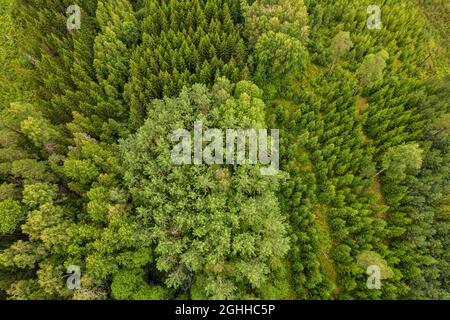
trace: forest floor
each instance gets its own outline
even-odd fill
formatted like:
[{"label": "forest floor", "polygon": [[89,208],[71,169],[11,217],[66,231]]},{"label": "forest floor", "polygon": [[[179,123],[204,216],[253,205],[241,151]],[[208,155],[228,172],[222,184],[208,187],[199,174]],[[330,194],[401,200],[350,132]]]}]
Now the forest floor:
[{"label": "forest floor", "polygon": [[325,273],[332,282],[334,288],[333,295],[338,295],[342,290],[337,284],[338,275],[335,269],[334,263],[330,253],[333,246],[333,242],[331,237],[328,224],[326,218],[327,207],[323,205],[318,204],[313,207],[313,212],[319,225],[322,232],[321,233],[324,237],[325,248],[318,256]]}]

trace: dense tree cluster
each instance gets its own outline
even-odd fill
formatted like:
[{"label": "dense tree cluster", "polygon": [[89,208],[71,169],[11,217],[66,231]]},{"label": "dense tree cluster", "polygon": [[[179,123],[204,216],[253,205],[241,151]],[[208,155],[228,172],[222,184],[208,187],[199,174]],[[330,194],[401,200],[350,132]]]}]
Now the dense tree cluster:
[{"label": "dense tree cluster", "polygon": [[[450,299],[450,255],[449,246],[450,208],[450,99],[445,21],[448,10],[443,1],[382,1],[382,29],[367,28],[369,0],[318,0],[76,0],[81,12],[81,28],[66,29],[70,0],[0,0],[0,221],[0,299],[390,299]],[[181,128],[193,131],[195,122],[200,120],[207,129],[280,129],[280,172],[272,176],[262,176],[259,165],[202,164],[196,165],[172,163],[173,133]],[[379,290],[368,289],[366,269],[374,264],[381,268],[382,285]],[[80,266],[82,276],[79,290],[66,287],[68,266]]]}]

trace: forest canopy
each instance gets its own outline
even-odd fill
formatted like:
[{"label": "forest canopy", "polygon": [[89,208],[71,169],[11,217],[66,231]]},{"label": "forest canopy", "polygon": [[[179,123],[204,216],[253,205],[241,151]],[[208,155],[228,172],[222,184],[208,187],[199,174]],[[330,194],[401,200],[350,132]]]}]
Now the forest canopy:
[{"label": "forest canopy", "polygon": [[[450,97],[448,52],[448,2],[441,0],[373,1],[363,0],[0,0],[0,300],[62,300],[333,299],[450,299]],[[277,130],[277,138],[236,137],[237,145],[261,147],[252,162],[252,152],[244,152],[242,162],[175,163],[173,158],[174,136],[178,129],[193,133],[199,121],[210,134],[200,148],[216,160],[227,153],[226,147],[212,138],[228,130],[246,133]],[[263,174],[263,157],[277,157],[277,171]],[[189,135],[185,147],[200,152]],[[261,152],[262,142],[272,146],[270,153]]]}]

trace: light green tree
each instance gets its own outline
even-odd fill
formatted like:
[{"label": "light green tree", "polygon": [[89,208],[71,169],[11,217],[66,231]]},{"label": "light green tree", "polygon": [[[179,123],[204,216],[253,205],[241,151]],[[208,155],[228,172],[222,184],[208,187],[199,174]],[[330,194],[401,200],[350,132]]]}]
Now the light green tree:
[{"label": "light green tree", "polygon": [[181,128],[192,128],[195,120],[202,120],[205,126],[212,128],[264,128],[264,104],[257,95],[261,91],[254,85],[247,82],[238,83],[235,90],[223,79],[211,91],[220,93],[217,98],[203,85],[195,85],[190,89],[184,89],[177,98],[160,100],[153,103],[152,112],[142,128],[134,135],[121,144],[126,167],[125,179],[134,197],[137,212],[153,243],[156,266],[159,271],[166,274],[165,283],[167,287],[177,289],[192,289],[200,296],[212,298],[240,298],[249,293],[250,288],[259,288],[266,282],[271,271],[271,260],[285,256],[289,246],[286,223],[280,211],[276,195],[278,176],[268,177],[261,176],[257,166],[197,165],[174,165],[171,156],[173,132]]},{"label": "light green tree", "polygon": [[371,85],[383,79],[383,72],[386,67],[386,61],[389,57],[388,51],[383,50],[375,54],[370,54],[365,57],[364,60],[356,71],[356,75],[359,80],[359,84],[356,90],[356,93],[362,87]]}]

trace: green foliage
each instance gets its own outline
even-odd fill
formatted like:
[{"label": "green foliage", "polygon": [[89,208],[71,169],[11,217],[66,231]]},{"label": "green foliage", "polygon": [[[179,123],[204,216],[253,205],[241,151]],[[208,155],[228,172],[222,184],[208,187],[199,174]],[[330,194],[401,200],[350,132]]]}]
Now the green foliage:
[{"label": "green foliage", "polygon": [[112,284],[111,283],[112,296],[114,299],[123,300],[162,300],[167,299],[168,295],[168,291],[160,286],[155,286],[151,287],[145,282],[142,276],[133,272],[124,270],[115,275]]},{"label": "green foliage", "polygon": [[11,233],[15,232],[20,224],[20,220],[24,217],[24,210],[22,206],[16,201],[7,199],[0,202],[0,213],[1,217],[0,221],[0,233],[2,234]]},{"label": "green foliage", "polygon": [[295,38],[305,44],[308,34],[308,17],[307,10],[303,0],[293,2],[288,0],[256,0],[251,5],[244,8],[246,20],[246,32],[250,40],[253,44],[258,40],[261,35],[269,31],[276,33],[282,33]]},{"label": "green foliage", "polygon": [[357,70],[356,75],[360,81],[360,85],[363,86],[372,85],[379,81],[383,79],[383,71],[386,66],[386,59],[390,56],[387,52],[383,50],[376,54],[369,54],[364,60]]},{"label": "green foliage", "polygon": [[416,172],[421,168],[423,160],[422,157],[423,149],[422,151],[417,143],[415,144],[403,145],[391,148],[383,155],[382,160],[382,165],[384,170],[387,170],[387,174],[389,177],[389,179],[404,179],[407,173],[412,174]]},{"label": "green foliage", "polygon": [[147,229],[155,248],[157,270],[166,273],[165,283],[170,288],[179,289],[192,286],[194,273],[203,280],[202,295],[211,298],[242,298],[250,287],[259,288],[266,282],[271,270],[270,260],[275,257],[282,257],[289,247],[284,219],[280,213],[278,203],[274,193],[277,187],[277,178],[265,178],[260,175],[258,167],[246,165],[241,167],[227,166],[175,166],[171,164],[171,134],[179,128],[192,128],[194,121],[200,119],[210,128],[239,128],[264,127],[264,103],[252,94],[259,93],[258,88],[247,82],[237,84],[236,91],[225,91],[231,86],[222,80],[212,89],[222,96],[226,94],[228,98],[222,101],[212,94],[202,85],[196,85],[189,89],[184,89],[178,98],[154,101],[152,113],[138,132],[122,144],[126,168],[125,178],[133,195],[139,217]]},{"label": "green foliage", "polygon": [[[256,69],[254,79],[259,83],[272,83],[279,79],[283,79],[283,81],[292,81],[292,79],[305,70],[308,63],[308,53],[300,41],[284,33],[275,33],[271,31],[262,35],[258,40],[255,46],[255,57]],[[276,88],[277,91],[281,90],[284,82],[280,82]],[[269,95],[275,95],[269,88]]]},{"label": "green foliage", "polygon": [[357,257],[358,264],[362,266],[366,269],[370,266],[374,265],[379,267],[380,268],[381,276],[382,279],[388,279],[394,276],[392,269],[388,267],[387,263],[378,253],[369,251],[362,251]]},{"label": "green foliage", "polygon": [[332,39],[331,48],[333,63],[335,63],[340,59],[344,58],[345,56],[350,50],[353,46],[353,42],[351,41],[351,37],[349,32],[345,32],[341,31]]},{"label": "green foliage", "polygon": [[56,199],[57,195],[57,185],[51,185],[47,183],[36,183],[38,184],[25,185],[23,193],[23,202],[27,207],[32,209],[38,207],[42,204],[51,203]]},{"label": "green foliage", "polygon": [[[80,0],[81,30],[66,30],[68,0],[0,0],[0,231],[0,299],[152,300],[157,299],[450,299],[449,227],[450,136],[447,19],[449,6],[443,1],[382,1],[382,29],[367,29],[369,0],[188,0],[172,1]],[[192,132],[195,121],[202,121],[204,128],[280,129],[280,173],[274,176],[261,176],[261,165],[174,165],[171,156],[173,132],[181,127]],[[71,264],[82,269],[81,290],[67,290],[65,272]],[[374,264],[382,268],[382,290],[368,290],[366,268]]]},{"label": "green foliage", "polygon": [[237,24],[240,19],[239,6],[240,0],[214,0],[196,1],[185,0],[176,2],[145,2],[140,12],[144,17],[141,23],[142,33],[142,44],[134,51],[130,62],[131,78],[126,86],[125,95],[130,106],[130,121],[136,130],[143,122],[151,99],[177,95],[184,86],[199,82],[211,85],[218,76],[225,76],[234,81],[240,80],[246,69],[246,47]]}]

